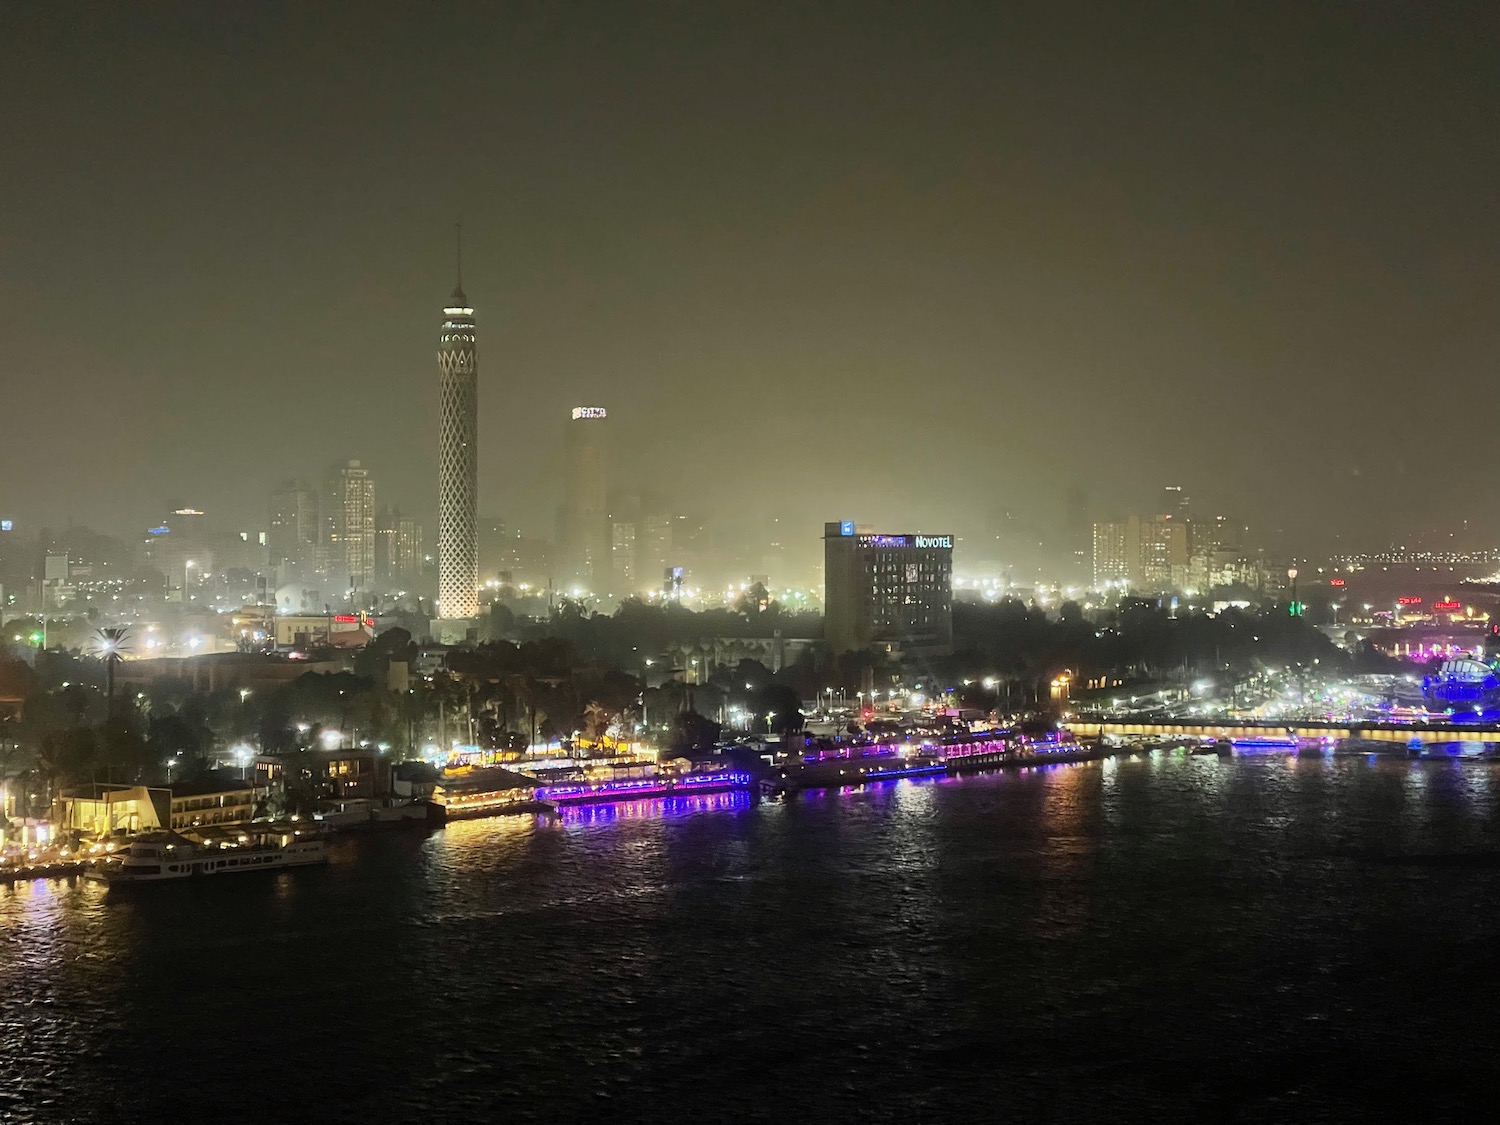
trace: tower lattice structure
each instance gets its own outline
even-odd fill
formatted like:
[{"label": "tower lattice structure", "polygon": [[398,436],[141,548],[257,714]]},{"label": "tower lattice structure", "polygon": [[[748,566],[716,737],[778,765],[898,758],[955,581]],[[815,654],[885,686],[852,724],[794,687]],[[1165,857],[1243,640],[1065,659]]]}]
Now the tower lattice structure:
[{"label": "tower lattice structure", "polygon": [[445,309],[438,355],[441,395],[439,471],[438,570],[438,608],[441,618],[473,618],[478,612],[477,491],[477,355],[474,313],[462,288],[461,275]]}]

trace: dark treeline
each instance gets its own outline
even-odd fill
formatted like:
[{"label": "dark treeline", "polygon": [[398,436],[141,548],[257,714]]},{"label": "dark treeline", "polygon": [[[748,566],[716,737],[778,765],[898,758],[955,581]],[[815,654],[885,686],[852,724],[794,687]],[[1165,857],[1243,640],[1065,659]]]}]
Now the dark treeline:
[{"label": "dark treeline", "polygon": [[[1369,647],[1347,653],[1301,618],[1271,610],[1173,614],[1151,603],[1129,603],[1091,619],[1072,602],[1053,615],[1015,600],[954,606],[954,655],[897,661],[878,653],[831,654],[820,642],[799,645],[781,669],[741,655],[714,662],[715,641],[773,636],[804,641],[822,634],[817,615],[784,613],[775,603],[750,596],[733,609],[700,612],[627,600],[614,614],[591,614],[567,602],[544,620],[500,621],[509,637],[448,653],[446,670],[394,683],[392,663],[416,669],[420,648],[403,628],[389,629],[356,656],[348,672],[305,675],[285,683],[204,692],[185,680],[163,679],[107,697],[106,665],[97,657],[54,651],[38,654],[34,668],[19,660],[0,661],[0,696],[22,704],[0,724],[0,778],[27,773],[44,788],[87,781],[138,782],[186,776],[236,745],[266,753],[296,754],[329,742],[378,745],[398,757],[416,755],[427,742],[457,739],[513,750],[576,736],[596,743],[608,730],[675,732],[672,742],[698,743],[717,726],[700,724],[684,735],[679,714],[713,715],[752,731],[799,729],[803,703],[840,689],[845,702],[919,684],[972,706],[1045,705],[1047,680],[1066,669],[1080,688],[1090,680],[1128,683],[1245,675],[1265,668],[1303,666],[1331,674],[1389,670],[1391,663]],[[673,666],[673,651],[705,653],[701,668]]]},{"label": "dark treeline", "polygon": [[[1316,667],[1329,675],[1389,671],[1394,663],[1366,644],[1350,653],[1300,617],[1292,617],[1284,607],[1256,611],[1231,608],[1214,615],[1196,612],[1176,614],[1151,602],[1129,602],[1090,619],[1076,603],[1064,603],[1054,615],[1012,599],[992,604],[958,603],[954,610],[955,655],[927,662],[928,673],[948,686],[988,678],[1038,691],[1045,681],[1066,669],[1077,683],[1100,679],[1138,682],[1168,680],[1180,682],[1205,676],[1241,676],[1274,667]],[[972,689],[969,694],[979,700],[984,692]]]},{"label": "dark treeline", "polygon": [[528,642],[557,637],[572,643],[581,656],[626,668],[639,666],[644,658],[676,649],[704,644],[718,638],[768,638],[778,633],[786,639],[814,639],[822,637],[822,619],[819,613],[788,611],[753,587],[733,608],[694,611],[674,603],[652,604],[633,598],[623,600],[612,614],[588,613],[579,603],[565,599],[548,617],[537,620],[515,618],[502,607],[496,610],[494,632],[505,639]]}]

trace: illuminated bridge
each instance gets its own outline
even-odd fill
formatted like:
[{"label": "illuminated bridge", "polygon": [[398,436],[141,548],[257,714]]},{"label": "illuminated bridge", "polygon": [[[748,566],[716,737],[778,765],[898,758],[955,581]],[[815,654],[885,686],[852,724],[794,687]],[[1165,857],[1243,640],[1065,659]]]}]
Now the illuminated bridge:
[{"label": "illuminated bridge", "polygon": [[1078,738],[1112,737],[1127,740],[1135,738],[1254,738],[1277,737],[1352,739],[1406,743],[1415,738],[1424,741],[1448,741],[1455,740],[1500,743],[1500,727],[1492,723],[1457,724],[1453,723],[1343,723],[1310,721],[1290,723],[1267,721],[1227,720],[1219,723],[1169,720],[1139,722],[1105,721],[1071,721],[1064,725]]}]

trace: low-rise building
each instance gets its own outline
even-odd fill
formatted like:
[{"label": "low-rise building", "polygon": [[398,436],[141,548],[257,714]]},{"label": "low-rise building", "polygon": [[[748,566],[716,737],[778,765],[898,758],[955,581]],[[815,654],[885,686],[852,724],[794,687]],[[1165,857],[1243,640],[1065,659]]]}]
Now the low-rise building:
[{"label": "low-rise building", "polygon": [[310,786],[315,799],[336,801],[366,798],[383,798],[392,795],[391,762],[387,757],[374,750],[338,750],[312,754],[306,768],[310,774]]},{"label": "low-rise building", "polygon": [[120,832],[131,834],[160,829],[169,813],[172,793],[167,789],[109,784],[94,784],[86,787],[64,791],[58,799],[54,812],[54,823],[59,830],[73,830],[101,837]]},{"label": "low-rise building", "polygon": [[251,820],[255,814],[255,805],[259,792],[251,782],[233,777],[226,777],[224,771],[213,771],[201,777],[171,787],[169,827],[176,832],[200,826],[240,823]]}]

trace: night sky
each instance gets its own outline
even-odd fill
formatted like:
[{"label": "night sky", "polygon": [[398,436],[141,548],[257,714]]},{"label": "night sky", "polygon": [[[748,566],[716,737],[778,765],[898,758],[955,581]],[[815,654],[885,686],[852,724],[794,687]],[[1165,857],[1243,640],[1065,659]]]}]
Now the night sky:
[{"label": "night sky", "polygon": [[176,501],[260,527],[274,481],[358,456],[376,473],[378,497],[435,522],[438,320],[453,281],[452,224],[465,224],[464,284],[480,320],[481,510],[547,536],[561,492],[561,433],[569,406],[606,405],[617,437],[613,476],[677,495],[672,507],[734,524],[777,514],[814,544],[825,518],[992,537],[1002,511],[1015,535],[1054,533],[1070,487],[1083,488],[1095,516],[1153,504],[1161,484],[1183,484],[1199,512],[1230,512],[1291,549],[1331,546],[1335,531],[1364,545],[1468,517],[1485,543],[1500,539],[1492,450],[1500,327],[1500,71],[1493,6],[1358,4],[625,4],[5,4],[0,11],[0,390],[0,509],[27,524],[78,522],[134,533]]}]

